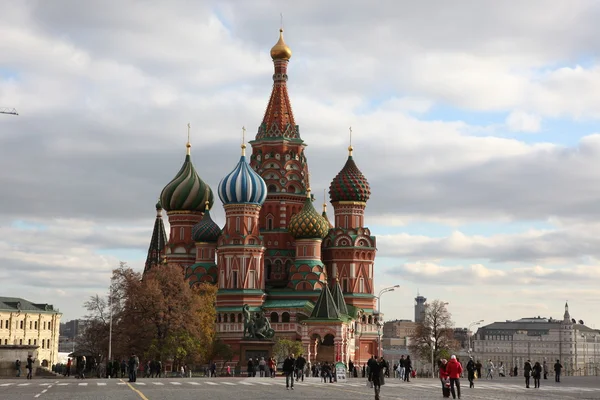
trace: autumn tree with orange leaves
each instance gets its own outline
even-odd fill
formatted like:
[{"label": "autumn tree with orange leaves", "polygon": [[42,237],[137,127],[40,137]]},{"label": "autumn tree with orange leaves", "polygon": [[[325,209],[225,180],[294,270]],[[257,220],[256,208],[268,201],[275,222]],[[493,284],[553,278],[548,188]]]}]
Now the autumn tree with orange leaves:
[{"label": "autumn tree with orange leaves", "polygon": [[[113,314],[113,336],[112,345],[113,359],[126,359],[132,352],[138,354],[141,359],[166,361],[171,359],[176,364],[196,364],[208,361],[215,337],[214,323],[216,314],[215,305],[217,287],[207,284],[189,286],[180,269],[164,266],[152,269],[143,276],[129,268],[124,262],[121,266],[113,271],[111,294],[111,299]],[[91,337],[94,332],[87,332]]]}]

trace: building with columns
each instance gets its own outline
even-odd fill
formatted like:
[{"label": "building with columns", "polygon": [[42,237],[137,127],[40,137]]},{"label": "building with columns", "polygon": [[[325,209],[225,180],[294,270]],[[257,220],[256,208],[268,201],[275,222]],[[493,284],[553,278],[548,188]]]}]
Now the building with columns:
[{"label": "building with columns", "polygon": [[509,368],[513,368],[516,364],[521,372],[525,361],[545,361],[550,364],[550,371],[558,358],[568,374],[596,375],[597,364],[600,360],[600,331],[587,327],[582,320],[578,322],[571,318],[568,304],[565,304],[564,316],[562,320],[538,317],[521,319],[516,321],[496,322],[479,328],[472,339],[473,347],[473,357],[482,361],[491,359],[496,365],[501,361]]},{"label": "building with columns", "polygon": [[[271,355],[273,340],[251,340],[244,338],[243,305],[249,313],[265,315],[278,337],[301,341],[310,362],[347,360],[363,363],[377,351],[377,315],[375,311],[374,270],[376,242],[364,220],[364,212],[371,193],[368,182],[354,161],[353,147],[349,145],[347,161],[330,183],[329,196],[334,213],[332,224],[327,215],[327,203],[319,213],[313,205],[306,148],[292,110],[287,84],[288,80],[287,68],[292,54],[280,31],[279,40],[271,50],[274,67],[272,91],[261,123],[253,140],[249,157],[243,143],[240,160],[218,185],[218,195],[225,210],[225,226],[221,228],[211,218],[214,196],[211,187],[201,179],[191,160],[191,145],[188,139],[185,161],[179,172],[161,193],[145,271],[166,266],[181,268],[190,284],[209,283],[218,286],[216,327],[218,338],[232,346],[238,360]],[[163,209],[169,221],[169,235],[166,234],[162,219]]]}]

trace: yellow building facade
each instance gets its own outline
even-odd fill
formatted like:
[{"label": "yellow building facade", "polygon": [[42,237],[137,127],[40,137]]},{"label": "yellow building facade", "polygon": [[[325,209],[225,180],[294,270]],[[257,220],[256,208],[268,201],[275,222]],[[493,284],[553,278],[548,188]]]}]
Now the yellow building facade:
[{"label": "yellow building facade", "polygon": [[0,297],[0,346],[38,346],[32,354],[39,365],[50,367],[58,362],[58,351],[60,320],[62,314],[51,305],[43,303],[34,303],[20,298]]}]

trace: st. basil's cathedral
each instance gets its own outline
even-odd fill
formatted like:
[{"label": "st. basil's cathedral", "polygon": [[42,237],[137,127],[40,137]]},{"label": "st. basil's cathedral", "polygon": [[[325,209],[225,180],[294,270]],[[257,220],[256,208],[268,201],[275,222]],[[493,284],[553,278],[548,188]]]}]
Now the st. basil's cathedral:
[{"label": "st. basil's cathedral", "polygon": [[[325,203],[321,214],[314,208],[309,181],[309,172],[304,143],[294,117],[287,89],[287,67],[292,54],[280,31],[280,38],[270,52],[274,64],[273,87],[264,117],[254,140],[249,142],[252,148],[249,161],[245,155],[246,147],[243,143],[239,162],[219,183],[217,192],[227,217],[223,229],[211,219],[210,211],[214,203],[213,190],[200,178],[191,161],[191,146],[188,140],[185,160],[179,172],[162,190],[157,208],[157,216],[144,272],[161,264],[183,267],[190,284],[204,282],[218,285],[216,331],[219,338],[231,346],[238,360],[271,356],[273,340],[258,340],[245,337],[243,309],[266,316],[276,336],[302,342],[305,357],[311,362],[338,361],[364,363],[377,352],[378,330],[374,291],[374,263],[377,242],[364,223],[364,211],[370,195],[369,183],[355,163],[350,145],[347,162],[331,182],[329,193],[334,212],[333,225],[328,218]],[[167,238],[162,218],[163,208],[169,220],[170,232]]]}]

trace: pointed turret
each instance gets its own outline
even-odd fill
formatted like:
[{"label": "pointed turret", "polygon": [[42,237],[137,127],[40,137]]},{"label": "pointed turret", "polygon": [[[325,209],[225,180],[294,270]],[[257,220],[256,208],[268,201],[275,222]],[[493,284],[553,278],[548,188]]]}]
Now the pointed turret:
[{"label": "pointed turret", "polygon": [[291,50],[285,43],[283,39],[283,29],[280,29],[280,35],[279,40],[271,50],[271,54],[274,64],[274,71],[273,78],[274,82],[272,92],[261,124],[257,134],[256,139],[273,138],[300,139],[298,127],[295,122],[287,89],[287,68],[289,60],[291,57]]},{"label": "pointed turret", "polygon": [[156,217],[152,236],[144,269],[144,274],[154,267],[162,263],[164,254],[164,250],[167,242],[167,238],[163,220],[162,217],[162,206],[160,200],[156,205]]},{"label": "pointed turret", "polygon": [[571,321],[571,317],[569,311],[568,302],[566,302],[565,305],[565,310],[563,320],[570,323]]},{"label": "pointed turret", "polygon": [[332,294],[328,286],[329,285],[325,285],[321,292],[321,293],[311,314],[310,319],[340,319],[341,315],[336,305]]},{"label": "pointed turret", "polygon": [[340,284],[338,279],[336,279],[332,289],[332,295],[336,306],[340,313],[340,314],[344,315],[348,315],[348,310],[342,291]]}]

